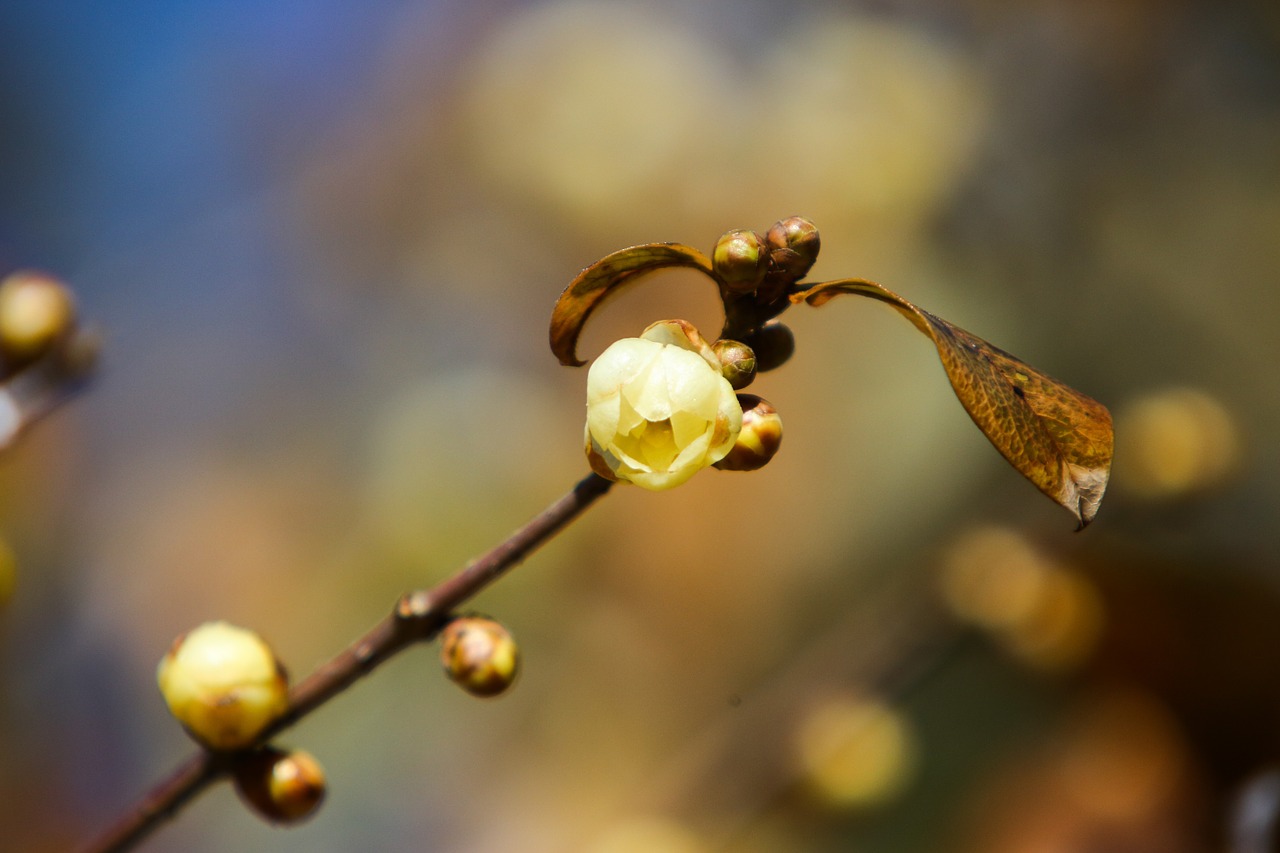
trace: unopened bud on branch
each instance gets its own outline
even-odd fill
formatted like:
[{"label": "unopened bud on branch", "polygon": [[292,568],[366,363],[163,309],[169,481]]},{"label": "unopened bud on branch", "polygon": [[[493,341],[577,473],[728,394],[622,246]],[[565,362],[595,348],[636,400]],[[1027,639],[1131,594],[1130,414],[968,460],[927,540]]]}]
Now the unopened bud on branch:
[{"label": "unopened bud on branch", "polygon": [[757,373],[756,358],[750,347],[740,342],[731,340],[719,340],[713,346],[713,350],[720,363],[722,374],[736,392],[750,385]]},{"label": "unopened bud on branch", "polygon": [[769,268],[770,256],[765,240],[756,232],[747,230],[736,230],[725,233],[718,241],[713,252],[712,264],[715,271],[733,293],[751,293],[759,286]]},{"label": "unopened bud on branch", "polygon": [[300,750],[288,752],[272,747],[267,747],[251,755],[236,766],[234,777],[235,788],[241,799],[266,821],[278,824],[297,823],[311,816],[321,804],[327,791],[327,783],[323,767],[308,753]]},{"label": "unopened bud on branch", "polygon": [[792,282],[798,281],[806,275],[816,261],[820,247],[820,237],[815,225],[804,217],[794,216],[775,223],[768,231],[766,237],[773,269],[783,274]]},{"label": "unopened bud on branch", "polygon": [[256,633],[224,622],[210,622],[177,639],[158,667],[157,676],[159,687],[170,710],[194,738],[213,750],[234,750],[250,745],[265,728],[285,711],[288,703],[286,674],[271,649]]},{"label": "unopened bud on branch", "polygon": [[720,470],[742,471],[757,470],[769,462],[778,451],[782,438],[782,421],[776,410],[770,403],[755,395],[739,394],[738,399],[743,411],[742,427],[734,446],[726,456],[715,464]]},{"label": "unopened bud on branch", "polygon": [[510,688],[519,671],[518,647],[511,635],[500,623],[485,617],[471,616],[454,619],[442,631],[441,661],[446,673],[451,680],[473,695],[484,697],[495,696]]}]

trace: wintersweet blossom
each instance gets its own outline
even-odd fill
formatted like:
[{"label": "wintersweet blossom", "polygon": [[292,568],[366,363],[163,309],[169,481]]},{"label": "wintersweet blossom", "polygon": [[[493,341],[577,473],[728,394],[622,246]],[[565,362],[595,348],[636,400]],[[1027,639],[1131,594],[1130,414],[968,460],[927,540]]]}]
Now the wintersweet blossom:
[{"label": "wintersweet blossom", "polygon": [[588,374],[586,453],[594,471],[610,479],[628,481],[650,490],[670,489],[723,458],[733,447],[742,425],[742,410],[731,384],[722,376],[717,358],[695,328],[685,321],[673,320],[653,324],[638,338],[619,339],[595,360]]}]

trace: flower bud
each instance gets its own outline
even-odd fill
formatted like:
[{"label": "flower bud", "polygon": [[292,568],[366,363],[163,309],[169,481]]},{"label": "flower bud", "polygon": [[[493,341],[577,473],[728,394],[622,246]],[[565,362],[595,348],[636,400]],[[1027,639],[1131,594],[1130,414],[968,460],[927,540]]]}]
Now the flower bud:
[{"label": "flower bud", "polygon": [[726,233],[718,241],[714,249],[712,261],[714,271],[725,283],[733,293],[751,293],[758,287],[769,267],[770,256],[765,241],[756,232],[747,230],[735,230]]},{"label": "flower bud", "polygon": [[740,430],[742,413],[729,381],[722,376],[719,359],[693,326],[684,321],[674,320],[652,324],[640,337],[615,341],[592,365],[588,375],[586,451],[592,470],[609,479],[631,482],[650,490],[664,490],[681,484],[728,453]]},{"label": "flower bud", "polygon": [[468,692],[481,697],[496,696],[509,688],[514,681],[519,669],[518,647],[511,635],[503,626],[494,620],[478,616],[454,618],[444,629],[442,635],[441,661],[448,677]]},{"label": "flower bud", "polygon": [[310,817],[321,804],[326,794],[327,784],[323,768],[309,753],[302,751],[285,752],[273,747],[266,747],[237,763],[234,773],[235,788],[241,799],[266,821],[273,823],[295,823]]},{"label": "flower bud", "polygon": [[755,395],[739,394],[738,399],[743,411],[742,427],[734,446],[726,456],[716,463],[716,467],[722,470],[743,471],[757,470],[769,462],[778,451],[782,438],[782,422],[776,410],[770,403]]},{"label": "flower bud", "polygon": [[820,247],[820,237],[815,225],[804,217],[794,216],[775,223],[768,231],[766,237],[772,268],[787,276],[791,282],[797,281],[807,274],[816,261]]},{"label": "flower bud", "polygon": [[781,366],[793,355],[795,348],[795,338],[789,327],[777,321],[770,321],[754,332],[744,337],[743,342],[749,346],[756,355],[758,372],[766,372]]},{"label": "flower bud", "polygon": [[211,749],[232,750],[250,745],[266,727],[283,713],[288,706],[286,674],[271,649],[256,633],[219,621],[204,624],[177,639],[158,667],[157,678],[160,689],[171,712],[195,739]]},{"label": "flower bud", "polygon": [[713,350],[721,366],[721,372],[734,390],[740,390],[750,385],[757,373],[755,355],[751,348],[741,342],[730,340],[719,340],[713,346]]},{"label": "flower bud", "polygon": [[47,351],[59,340],[66,338],[75,324],[76,310],[70,291],[59,281],[42,273],[27,271],[12,273],[0,283],[0,350],[16,361],[26,361],[37,357]]}]

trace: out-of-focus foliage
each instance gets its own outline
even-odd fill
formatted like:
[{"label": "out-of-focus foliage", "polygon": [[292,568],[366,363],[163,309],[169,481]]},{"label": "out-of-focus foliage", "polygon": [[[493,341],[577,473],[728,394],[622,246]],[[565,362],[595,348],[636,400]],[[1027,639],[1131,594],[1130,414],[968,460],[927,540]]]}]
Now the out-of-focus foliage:
[{"label": "out-of-focus foliage", "polygon": [[[70,282],[82,313],[104,327],[107,368],[95,386],[0,457],[0,534],[13,550],[21,579],[0,617],[0,847],[64,850],[99,827],[191,748],[153,686],[154,664],[174,636],[212,618],[254,628],[300,676],[382,616],[402,591],[434,581],[506,534],[580,478],[584,377],[547,352],[546,323],[556,296],[583,266],[624,245],[668,240],[706,246],[724,231],[803,212],[822,227],[823,252],[809,278],[871,277],[1106,403],[1117,415],[1116,467],[1098,520],[1079,536],[998,458],[957,407],[933,354],[884,306],[851,300],[791,318],[796,356],[752,385],[787,419],[787,450],[758,473],[705,473],[669,494],[620,490],[476,603],[521,637],[520,688],[483,704],[448,685],[428,649],[408,653],[290,732],[290,743],[322,758],[331,787],[324,809],[298,830],[268,833],[223,787],[197,802],[148,849],[738,850],[1081,850],[1085,840],[1131,851],[1215,850],[1231,792],[1280,758],[1279,551],[1280,396],[1272,392],[1280,306],[1280,16],[1263,0],[1174,0],[798,4],[613,2],[107,4],[18,0],[0,5],[0,271],[43,268]],[[818,802],[795,752],[816,712],[853,697],[885,703],[910,735],[910,773],[875,807]],[[695,275],[674,271],[599,308],[579,345],[588,354],[667,316],[718,329],[718,299]],[[983,587],[988,571],[1018,579],[1014,591]]]}]

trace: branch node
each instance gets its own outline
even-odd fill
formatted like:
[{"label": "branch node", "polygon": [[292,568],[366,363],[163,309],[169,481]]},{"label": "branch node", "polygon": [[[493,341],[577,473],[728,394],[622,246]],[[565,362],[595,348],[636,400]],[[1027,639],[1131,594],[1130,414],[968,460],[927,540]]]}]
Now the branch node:
[{"label": "branch node", "polygon": [[416,590],[402,596],[398,602],[395,611],[396,619],[403,621],[417,621],[429,616],[433,610],[433,601],[429,590]]}]

